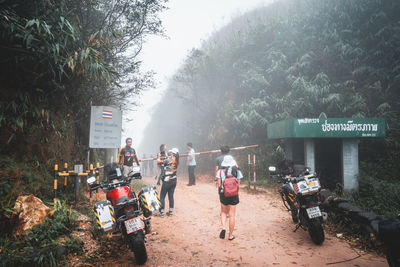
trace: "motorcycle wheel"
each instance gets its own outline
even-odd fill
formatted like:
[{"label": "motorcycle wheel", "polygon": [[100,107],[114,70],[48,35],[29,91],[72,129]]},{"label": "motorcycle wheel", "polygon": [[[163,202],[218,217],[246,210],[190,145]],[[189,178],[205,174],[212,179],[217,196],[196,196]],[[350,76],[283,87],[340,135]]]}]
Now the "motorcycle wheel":
[{"label": "motorcycle wheel", "polygon": [[316,245],[320,245],[324,242],[325,236],[324,237],[324,232],[320,218],[315,218],[313,219],[309,219],[308,224],[308,229],[310,236],[312,240]]},{"label": "motorcycle wheel", "polygon": [[389,265],[389,267],[400,267],[400,256],[397,252],[396,254],[396,250],[392,248],[387,248],[386,254],[386,258]]},{"label": "motorcycle wheel", "polygon": [[299,219],[298,216],[298,212],[295,206],[287,196],[286,197],[286,201],[289,205],[289,207],[291,211],[291,213],[292,219],[294,223],[298,223]]},{"label": "motorcycle wheel", "polygon": [[291,213],[292,219],[294,223],[298,223],[299,219],[298,217],[298,213],[296,208],[294,204],[290,202],[289,201],[289,205],[291,209]]},{"label": "motorcycle wheel", "polygon": [[134,254],[136,259],[136,263],[139,265],[143,265],[147,260],[147,253],[144,239],[144,235],[143,232],[139,231],[136,235],[132,235],[130,238],[130,244],[131,249]]}]

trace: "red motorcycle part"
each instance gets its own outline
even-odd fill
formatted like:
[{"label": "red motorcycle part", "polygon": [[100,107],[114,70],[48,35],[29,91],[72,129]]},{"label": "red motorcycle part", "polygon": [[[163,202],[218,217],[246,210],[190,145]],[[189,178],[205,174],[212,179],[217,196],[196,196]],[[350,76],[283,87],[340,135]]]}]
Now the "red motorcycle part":
[{"label": "red motorcycle part", "polygon": [[115,207],[117,203],[117,200],[122,197],[126,197],[129,199],[131,199],[131,188],[127,186],[122,186],[117,188],[116,188],[108,192],[107,192],[106,196],[109,201],[111,201],[113,206]]}]

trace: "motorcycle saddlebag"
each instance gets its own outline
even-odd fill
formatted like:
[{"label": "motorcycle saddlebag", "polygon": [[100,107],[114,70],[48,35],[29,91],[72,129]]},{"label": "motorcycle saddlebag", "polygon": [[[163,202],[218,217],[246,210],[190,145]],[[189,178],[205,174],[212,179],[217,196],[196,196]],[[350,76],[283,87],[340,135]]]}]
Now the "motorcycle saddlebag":
[{"label": "motorcycle saddlebag", "polygon": [[96,217],[96,221],[99,229],[106,232],[107,231],[111,230],[115,226],[116,222],[114,214],[114,210],[112,206],[110,201],[107,200],[105,201],[94,204],[94,213]]},{"label": "motorcycle saddlebag", "polygon": [[392,247],[393,249],[396,248],[399,252],[400,250],[400,221],[395,219],[384,219],[379,222],[379,236],[386,246]]},{"label": "motorcycle saddlebag", "polygon": [[143,208],[145,213],[151,213],[156,210],[159,210],[161,206],[160,200],[155,186],[152,185],[150,186],[143,187],[139,193],[139,196],[143,204]]}]

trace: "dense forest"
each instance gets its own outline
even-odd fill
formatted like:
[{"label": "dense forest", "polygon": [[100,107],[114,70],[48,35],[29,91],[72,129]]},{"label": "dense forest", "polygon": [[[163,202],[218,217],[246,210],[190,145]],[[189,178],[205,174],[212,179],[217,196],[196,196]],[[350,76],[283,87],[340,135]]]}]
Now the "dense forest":
[{"label": "dense forest", "polygon": [[[238,145],[261,144],[259,171],[262,174],[268,161],[278,157],[270,157],[277,144],[267,142],[266,131],[269,123],[289,118],[304,117],[317,117],[323,112],[329,117],[381,117],[387,120],[387,138],[378,140],[361,140],[360,147],[361,172],[360,194],[372,197],[377,190],[377,200],[398,182],[400,155],[400,22],[400,2],[395,0],[330,1],[326,0],[283,0],[234,18],[231,23],[215,33],[199,47],[192,50],[171,81],[163,99],[154,112],[151,123],[147,128],[140,151],[156,152],[158,144],[164,143],[184,149],[186,142],[193,142],[198,151],[218,148],[221,144]],[[382,205],[391,206],[391,211],[398,210],[400,201],[398,188],[391,194],[393,201]],[[364,201],[365,206],[375,206],[376,210],[380,209],[373,198]]]},{"label": "dense forest", "polygon": [[[0,0],[0,56],[1,60],[0,93],[0,165],[1,169],[0,180],[6,191],[23,175],[18,184],[31,186],[31,191],[46,192],[39,188],[45,183],[32,183],[32,176],[42,169],[45,173],[52,169],[53,164],[67,162],[71,163],[84,163],[88,147],[90,105],[115,105],[124,109],[128,98],[153,85],[152,72],[142,72],[138,56],[148,34],[164,34],[158,14],[166,8],[164,0],[118,1],[93,0],[87,1],[16,1]],[[34,172],[26,174],[23,170]]]},{"label": "dense forest", "polygon": [[[84,162],[87,157],[90,113],[91,105],[115,105],[122,108],[132,104],[127,102],[130,96],[138,94],[153,85],[152,72],[142,72],[138,56],[148,35],[163,35],[163,29],[159,15],[165,8],[165,0],[112,1],[100,0],[48,0],[23,1],[19,0],[0,0],[0,192],[0,265],[17,266],[35,264],[40,265],[56,265],[55,259],[57,250],[62,246],[55,241],[61,235],[70,233],[70,229],[73,225],[70,208],[61,205],[57,207],[54,216],[24,239],[11,242],[8,236],[11,230],[14,203],[19,194],[31,193],[47,202],[52,199],[52,172],[54,164],[61,164],[67,162],[71,165]],[[25,247],[41,248],[34,253]],[[24,250],[20,254],[14,255],[17,250]],[[75,249],[80,247],[79,242]]]}]

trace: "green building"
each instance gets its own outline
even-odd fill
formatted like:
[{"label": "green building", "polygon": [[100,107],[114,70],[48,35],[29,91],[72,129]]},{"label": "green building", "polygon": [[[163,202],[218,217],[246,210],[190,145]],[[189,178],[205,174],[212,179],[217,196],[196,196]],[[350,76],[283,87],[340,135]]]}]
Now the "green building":
[{"label": "green building", "polygon": [[324,118],[296,118],[275,122],[268,125],[267,132],[268,139],[285,139],[285,147],[286,159],[292,161],[296,168],[310,167],[312,171],[316,171],[325,185],[332,189],[340,182],[345,190],[358,190],[358,184],[359,163],[358,154],[358,144],[360,138],[374,138],[385,137],[385,120],[381,118]]}]

